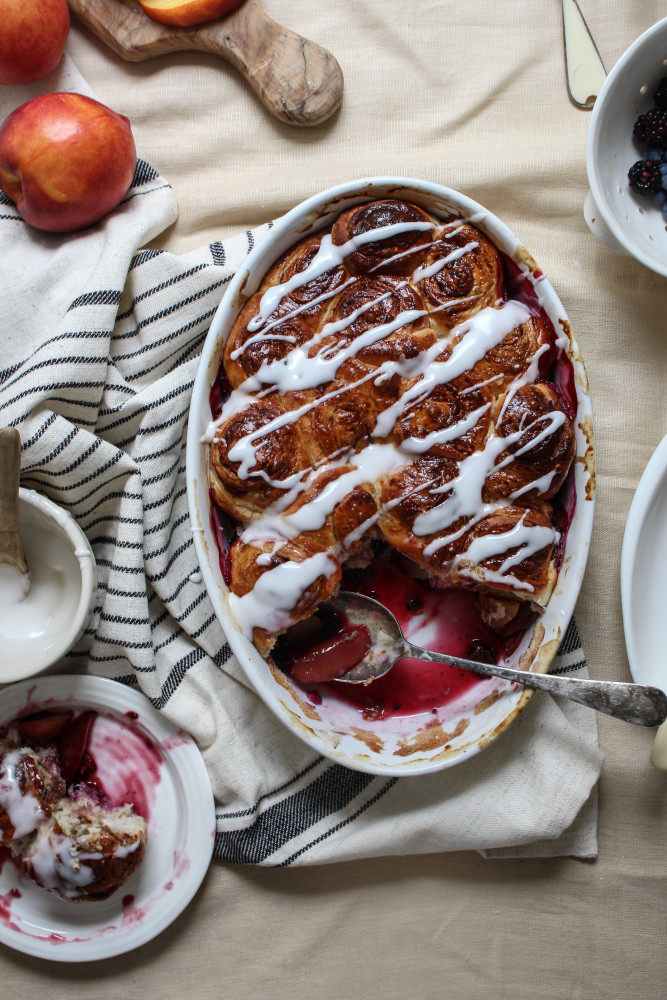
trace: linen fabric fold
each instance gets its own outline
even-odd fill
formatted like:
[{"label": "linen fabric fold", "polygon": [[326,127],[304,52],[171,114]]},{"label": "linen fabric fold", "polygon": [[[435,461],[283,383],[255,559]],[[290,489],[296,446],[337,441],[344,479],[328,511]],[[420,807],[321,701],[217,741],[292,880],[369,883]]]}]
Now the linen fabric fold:
[{"label": "linen fabric fold", "polygon": [[[199,573],[188,511],[185,475],[185,452],[189,402],[203,342],[226,285],[269,224],[181,256],[142,248],[177,216],[169,184],[140,159],[132,186],[118,209],[91,229],[62,237],[39,232],[25,225],[10,200],[0,196],[0,424],[17,426],[22,436],[22,484],[48,496],[73,514],[92,544],[100,576],[93,616],[79,644],[58,665],[59,672],[86,670],[139,688],[159,710],[195,737],[207,765],[218,807],[215,856],[222,861],[270,866],[323,863],[384,855],[473,849],[498,856],[595,856],[597,849],[596,783],[602,766],[594,714],[583,707],[537,694],[517,722],[490,749],[438,774],[416,778],[383,778],[356,772],[321,757],[283,728],[251,688],[218,623]],[[571,624],[553,670],[585,675],[585,661],[575,624]],[[67,59],[49,89],[88,89]],[[32,95],[24,88],[8,88],[0,108],[4,114]]]}]

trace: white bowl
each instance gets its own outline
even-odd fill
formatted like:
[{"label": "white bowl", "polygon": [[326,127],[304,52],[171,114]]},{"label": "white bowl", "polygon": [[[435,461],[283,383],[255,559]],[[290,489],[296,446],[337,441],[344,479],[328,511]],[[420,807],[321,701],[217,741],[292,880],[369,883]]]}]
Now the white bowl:
[{"label": "white bowl", "polygon": [[[362,719],[361,713],[326,695],[319,707],[309,702],[289,678],[270,668],[251,643],[246,640],[232,614],[210,523],[210,505],[207,476],[208,448],[203,439],[211,418],[208,394],[217,374],[224,342],[238,311],[259,286],[264,275],[281,254],[302,237],[330,225],[339,213],[352,205],[385,196],[409,199],[438,216],[462,215],[469,218],[529,275],[535,275],[534,291],[555,326],[570,337],[569,351],[578,402],[576,429],[577,458],[571,475],[577,503],[567,540],[562,570],[548,607],[507,662],[546,672],[567,629],[583,577],[592,530],[594,484],[592,415],[585,372],[562,305],[530,255],[503,223],[477,203],[450,189],[418,180],[381,176],[345,184],[312,197],[282,217],[252,251],[231,282],[213,320],[204,348],[193,392],[187,443],[187,475],[190,512],[200,567],[212,604],[232,649],[259,695],[287,728],[321,754],[354,769],[385,775],[417,775],[439,770],[478,752],[499,736],[519,714],[532,696],[530,691],[492,679],[484,681],[446,713],[435,719],[431,712],[372,721]],[[422,739],[428,729],[434,739]]]},{"label": "white bowl", "polygon": [[90,617],[96,593],[97,577],[94,555],[85,534],[69,513],[37,492],[21,488],[19,492],[19,521],[21,538],[31,578],[30,592],[21,603],[0,609],[0,685],[31,677],[56,664],[79,639]]},{"label": "white bowl", "polygon": [[633,126],[638,116],[653,106],[652,96],[660,79],[667,74],[667,17],[648,29],[628,48],[609,74],[594,105],[587,138],[586,161],[590,191],[584,207],[584,215],[589,228],[601,242],[614,251],[632,256],[656,273],[667,276],[667,225],[658,206],[649,199],[635,194],[629,187],[628,171],[635,162],[643,157],[644,151],[633,138]]}]

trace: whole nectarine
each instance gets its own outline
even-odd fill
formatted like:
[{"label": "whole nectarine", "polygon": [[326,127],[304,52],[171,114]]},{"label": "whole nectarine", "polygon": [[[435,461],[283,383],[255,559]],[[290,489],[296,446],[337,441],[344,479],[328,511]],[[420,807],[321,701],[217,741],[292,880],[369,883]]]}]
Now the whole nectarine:
[{"label": "whole nectarine", "polygon": [[94,99],[75,93],[49,93],[32,99],[11,112],[0,128],[0,187],[16,204],[22,219],[36,228],[51,232],[70,232],[89,226],[110,212],[122,199],[130,186],[136,166],[136,150],[129,120]]},{"label": "whole nectarine", "polygon": [[244,0],[139,0],[141,6],[150,17],[163,23],[178,26],[190,26],[218,19],[240,7]]},{"label": "whole nectarine", "polygon": [[0,0],[0,84],[25,84],[42,78],[54,69],[62,57],[70,27],[69,9],[66,0]]}]

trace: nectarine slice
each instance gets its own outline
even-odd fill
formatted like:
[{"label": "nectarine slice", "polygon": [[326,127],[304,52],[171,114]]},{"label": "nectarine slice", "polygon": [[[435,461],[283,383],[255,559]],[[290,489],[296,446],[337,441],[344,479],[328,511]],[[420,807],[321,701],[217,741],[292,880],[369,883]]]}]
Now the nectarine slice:
[{"label": "nectarine slice", "polygon": [[220,18],[241,6],[244,0],[139,0],[141,7],[151,18],[166,24],[185,27],[200,24]]}]

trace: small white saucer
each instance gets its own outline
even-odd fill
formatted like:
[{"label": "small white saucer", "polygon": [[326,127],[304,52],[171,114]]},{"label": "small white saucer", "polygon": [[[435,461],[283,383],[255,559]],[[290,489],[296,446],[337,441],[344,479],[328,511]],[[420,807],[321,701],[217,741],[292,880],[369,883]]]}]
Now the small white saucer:
[{"label": "small white saucer", "polygon": [[[0,729],[21,714],[62,707],[97,710],[107,730],[115,725],[121,733],[122,759],[106,777],[117,782],[121,771],[123,780],[136,788],[147,807],[148,838],[145,858],[139,868],[116,894],[103,901],[68,902],[38,886],[6,856],[0,857],[0,942],[23,953],[60,962],[82,962],[112,957],[132,950],[154,938],[180,915],[199,888],[211,860],[215,833],[215,804],[205,764],[194,741],[156,711],[144,695],[113,680],[85,675],[81,676],[50,676],[14,685],[1,692]],[[104,785],[105,773],[100,759],[97,767]],[[146,768],[146,752],[150,753],[150,766]]]}]

